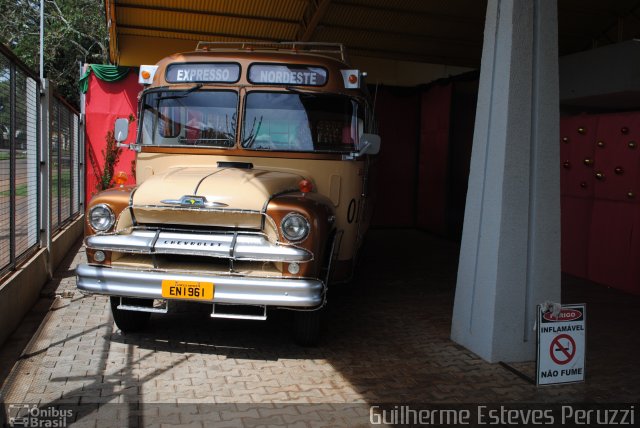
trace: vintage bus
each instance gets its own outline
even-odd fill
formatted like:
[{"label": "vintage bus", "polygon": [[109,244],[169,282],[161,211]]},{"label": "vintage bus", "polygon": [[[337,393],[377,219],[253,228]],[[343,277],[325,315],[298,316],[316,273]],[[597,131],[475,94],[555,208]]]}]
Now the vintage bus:
[{"label": "vintage bus", "polygon": [[166,313],[179,300],[210,305],[212,317],[264,320],[272,309],[285,309],[293,312],[292,334],[297,342],[307,346],[317,342],[329,284],[349,281],[371,216],[371,166],[380,148],[369,95],[363,80],[365,74],[348,66],[344,48],[337,44],[199,43],[196,51],[173,55],[152,66],[140,66],[139,82],[145,86],[139,97],[136,141],[128,142],[128,119],[117,119],[114,134],[121,145],[136,151],[136,186],[120,185],[97,194],[87,206],[85,233],[87,263],[77,267],[77,286],[82,292],[109,295],[116,326],[125,333],[142,329],[153,313]]}]

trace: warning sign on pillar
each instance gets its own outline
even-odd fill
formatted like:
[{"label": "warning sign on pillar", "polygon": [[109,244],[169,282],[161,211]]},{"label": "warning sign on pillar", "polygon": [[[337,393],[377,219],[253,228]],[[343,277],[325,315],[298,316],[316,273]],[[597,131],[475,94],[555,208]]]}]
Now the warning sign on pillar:
[{"label": "warning sign on pillar", "polygon": [[563,305],[559,311],[547,311],[542,307],[538,307],[537,326],[537,342],[538,346],[537,359],[537,385],[545,385],[580,382],[584,381],[585,371],[585,359],[586,309],[584,303],[574,305]]}]

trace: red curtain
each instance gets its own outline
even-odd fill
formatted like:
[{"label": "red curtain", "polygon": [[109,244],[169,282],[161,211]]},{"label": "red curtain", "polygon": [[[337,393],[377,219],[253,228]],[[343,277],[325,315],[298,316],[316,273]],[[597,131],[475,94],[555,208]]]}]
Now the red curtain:
[{"label": "red curtain", "polygon": [[[117,82],[107,82],[97,79],[93,73],[89,76],[89,86],[85,100],[86,145],[85,150],[85,194],[87,203],[98,191],[98,184],[104,168],[105,158],[106,138],[108,131],[112,131],[116,118],[129,118],[132,114],[135,119],[137,112],[137,96],[142,88],[138,83],[138,75],[133,69],[126,78]],[[114,168],[114,174],[122,171],[126,173],[128,177],[127,184],[135,184],[135,153],[127,149],[121,149],[119,159]],[[134,142],[137,120],[133,120],[129,128],[129,136],[127,142]]]}]

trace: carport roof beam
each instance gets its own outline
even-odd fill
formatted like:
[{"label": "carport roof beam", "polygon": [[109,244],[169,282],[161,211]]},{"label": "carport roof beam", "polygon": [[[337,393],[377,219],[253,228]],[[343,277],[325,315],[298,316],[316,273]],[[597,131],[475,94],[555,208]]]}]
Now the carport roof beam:
[{"label": "carport roof beam", "polygon": [[297,36],[298,41],[306,42],[310,40],[315,30],[325,14],[332,0],[313,0],[308,3],[301,26]]}]

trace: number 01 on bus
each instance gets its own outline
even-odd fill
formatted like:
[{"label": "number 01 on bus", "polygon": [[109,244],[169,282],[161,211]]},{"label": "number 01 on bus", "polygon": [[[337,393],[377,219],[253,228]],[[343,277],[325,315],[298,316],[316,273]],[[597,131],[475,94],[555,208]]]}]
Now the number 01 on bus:
[{"label": "number 01 on bus", "polygon": [[182,281],[175,280],[162,280],[162,297],[170,299],[208,300],[209,301],[213,299],[214,291],[214,284],[210,282]]}]

